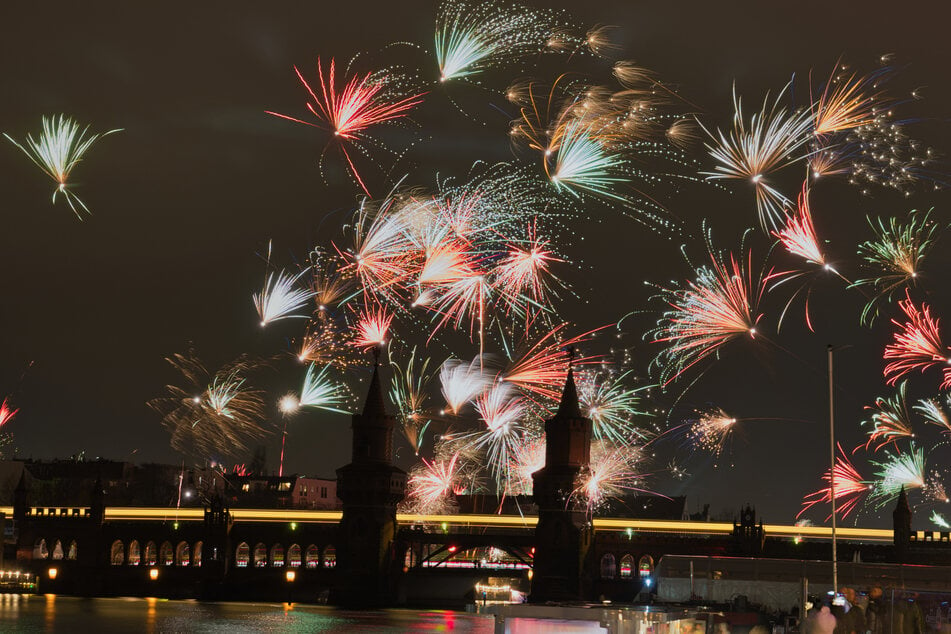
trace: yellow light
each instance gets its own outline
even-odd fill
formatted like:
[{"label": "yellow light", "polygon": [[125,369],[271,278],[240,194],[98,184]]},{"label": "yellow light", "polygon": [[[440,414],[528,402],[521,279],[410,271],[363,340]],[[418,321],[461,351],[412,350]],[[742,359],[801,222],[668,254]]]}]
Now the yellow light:
[{"label": "yellow light", "polygon": [[158,579],[159,573],[159,569],[157,568],[151,568],[149,572],[149,575],[150,579],[154,581]]},{"label": "yellow light", "polygon": [[48,576],[51,580],[56,579],[58,573],[58,569],[54,567],[52,567],[48,569]]},{"label": "yellow light", "polygon": [[285,575],[287,583],[288,582],[294,582],[296,578],[296,571],[292,570],[287,570]]}]

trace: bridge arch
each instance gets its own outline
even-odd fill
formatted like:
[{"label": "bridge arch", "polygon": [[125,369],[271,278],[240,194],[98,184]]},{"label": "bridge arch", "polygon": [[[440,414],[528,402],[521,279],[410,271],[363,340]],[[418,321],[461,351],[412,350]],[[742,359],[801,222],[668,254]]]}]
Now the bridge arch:
[{"label": "bridge arch", "polygon": [[45,539],[40,538],[35,541],[33,551],[33,559],[47,559],[49,556],[49,552],[47,544]]},{"label": "bridge arch", "polygon": [[175,564],[182,567],[188,567],[190,563],[190,549],[189,544],[185,541],[181,541],[176,545],[175,556]]},{"label": "bridge arch", "polygon": [[111,544],[110,557],[110,564],[113,566],[122,566],[125,562],[125,548],[124,543],[120,540],[116,540]]},{"label": "bridge arch", "polygon": [[145,561],[146,565],[151,566],[156,565],[158,559],[157,556],[157,550],[156,545],[154,541],[150,541],[146,543],[145,556]]},{"label": "bridge arch", "polygon": [[336,556],[335,549],[334,545],[331,544],[324,547],[322,554],[322,566],[326,568],[330,568],[335,567],[336,563]]},{"label": "bridge arch", "polygon": [[253,565],[255,568],[262,567],[266,567],[267,563],[267,548],[264,543],[259,543],[255,545],[253,553]]},{"label": "bridge arch", "polygon": [[245,542],[240,542],[236,548],[235,561],[237,567],[249,567],[250,552],[249,545]]},{"label": "bridge arch", "polygon": [[285,563],[285,554],[283,546],[279,543],[275,543],[270,550],[269,559],[272,567],[282,567]]},{"label": "bridge arch", "polygon": [[127,560],[129,566],[138,566],[141,561],[140,543],[134,539],[129,543]]},{"label": "bridge arch", "polygon": [[171,566],[174,562],[174,553],[172,545],[169,541],[164,541],[161,546],[159,556],[159,561],[162,566]]},{"label": "bridge arch", "polygon": [[293,544],[288,548],[287,555],[287,562],[288,566],[293,567],[301,567],[301,547],[297,544]]},{"label": "bridge arch", "polygon": [[320,553],[318,547],[311,543],[306,549],[305,558],[305,566],[308,568],[317,568],[320,564]]}]

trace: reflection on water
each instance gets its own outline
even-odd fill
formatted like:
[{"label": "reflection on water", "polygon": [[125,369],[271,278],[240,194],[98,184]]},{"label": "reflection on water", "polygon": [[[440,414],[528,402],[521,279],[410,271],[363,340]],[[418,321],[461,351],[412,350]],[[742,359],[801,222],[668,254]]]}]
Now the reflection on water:
[{"label": "reflection on water", "polygon": [[51,595],[0,595],[0,632],[60,632],[64,633],[91,632],[102,634],[113,632],[145,632],[149,633],[184,632],[239,634],[245,632],[436,632],[493,633],[493,620],[489,617],[449,611],[390,610],[359,612],[337,610],[331,607],[294,604],[206,603],[195,601],[173,601],[151,598],[126,598],[88,599]]}]

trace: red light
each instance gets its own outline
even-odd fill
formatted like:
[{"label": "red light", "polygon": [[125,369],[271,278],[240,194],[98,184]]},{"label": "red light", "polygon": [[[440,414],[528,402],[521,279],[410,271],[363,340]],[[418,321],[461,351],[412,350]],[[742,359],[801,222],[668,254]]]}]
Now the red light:
[{"label": "red light", "polygon": [[457,549],[457,547],[453,545],[451,546],[449,546],[448,551],[451,553],[455,553]]}]

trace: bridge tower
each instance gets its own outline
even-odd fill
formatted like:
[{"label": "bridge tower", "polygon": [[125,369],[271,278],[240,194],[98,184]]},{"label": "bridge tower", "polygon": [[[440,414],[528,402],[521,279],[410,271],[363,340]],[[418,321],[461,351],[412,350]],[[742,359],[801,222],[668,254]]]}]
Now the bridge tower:
[{"label": "bridge tower", "polygon": [[590,556],[594,530],[583,504],[573,498],[572,493],[576,488],[579,476],[589,467],[592,422],[581,414],[577,392],[569,359],[569,369],[561,400],[556,414],[545,422],[546,455],[545,466],[533,474],[534,500],[538,510],[538,522],[535,532],[536,545],[530,602],[567,601],[586,599],[591,590]]},{"label": "bridge tower", "polygon": [[911,527],[912,521],[912,514],[904,487],[902,486],[896,506],[893,512],[893,540],[895,552],[895,558],[897,563],[905,563],[907,559],[911,541],[912,531]]},{"label": "bridge tower", "polygon": [[391,463],[395,417],[387,414],[380,377],[379,354],[377,349],[364,412],[352,416],[352,452],[351,463],[337,470],[338,485],[337,494],[342,502],[342,516],[338,529],[336,548],[336,577],[329,601],[338,605],[362,607],[392,605],[396,599],[396,582],[403,561],[398,561],[394,546],[396,534],[396,506],[406,495],[407,474]]}]

